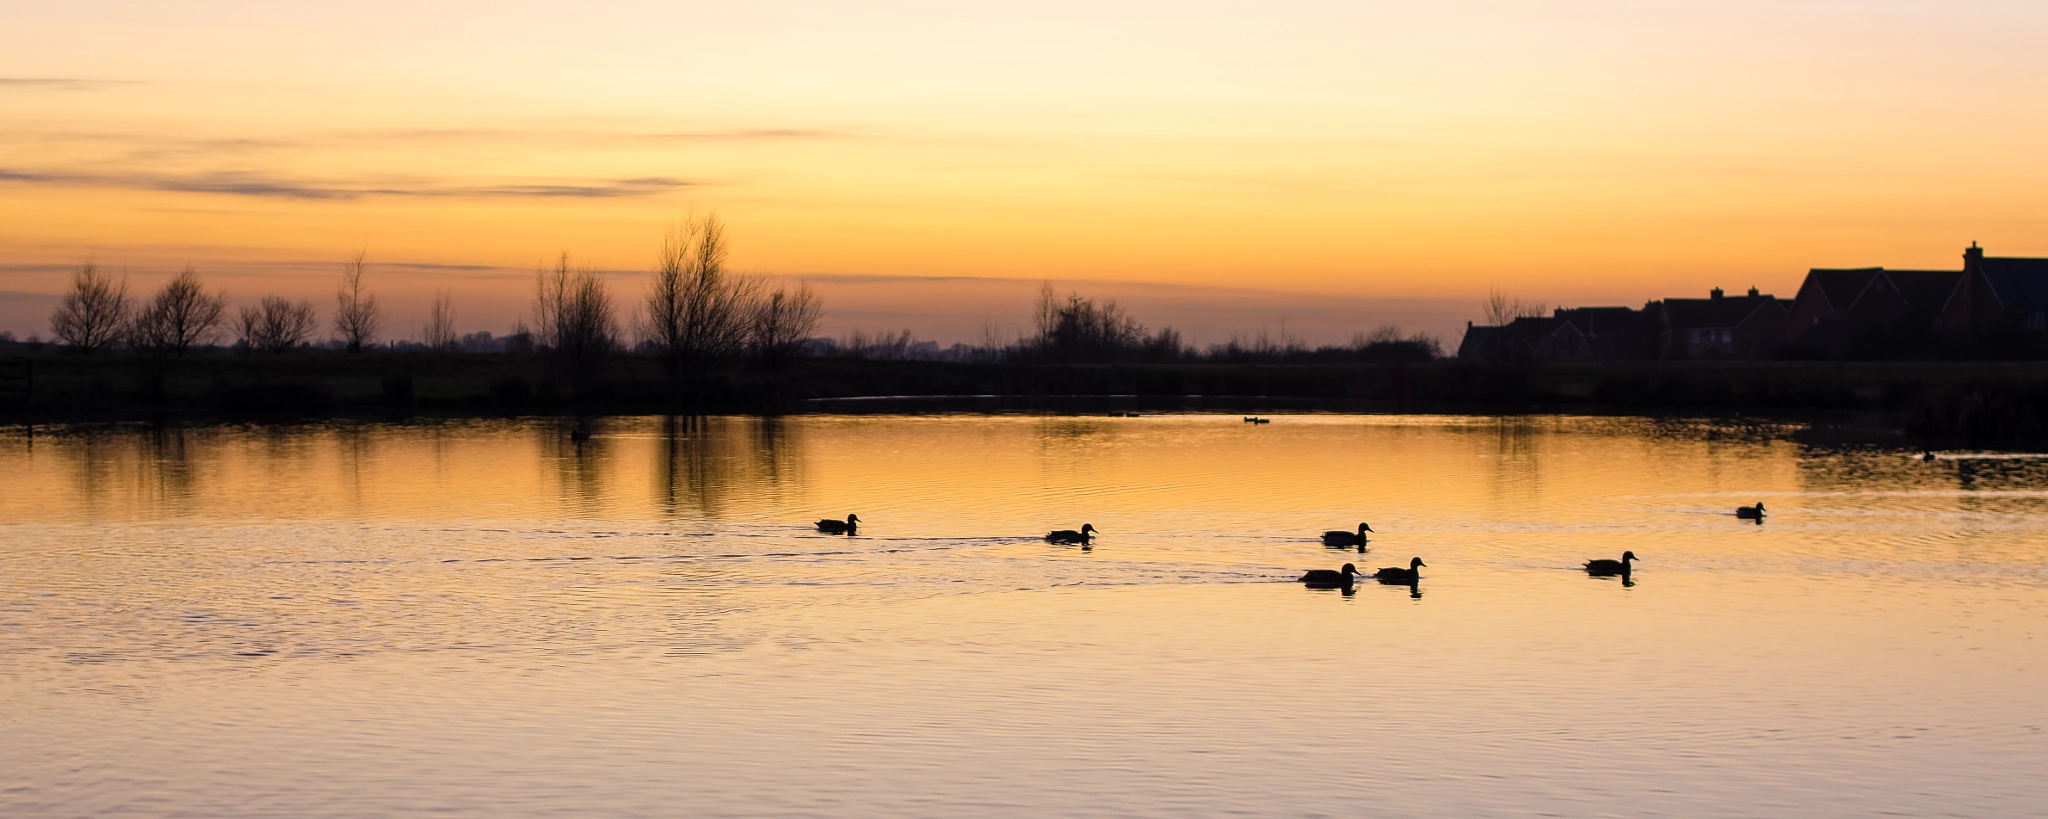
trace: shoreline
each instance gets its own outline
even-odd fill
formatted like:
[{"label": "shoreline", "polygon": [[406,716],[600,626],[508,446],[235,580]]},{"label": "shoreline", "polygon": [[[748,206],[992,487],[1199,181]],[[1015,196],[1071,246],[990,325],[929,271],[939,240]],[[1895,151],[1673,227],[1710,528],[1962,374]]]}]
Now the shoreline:
[{"label": "shoreline", "polygon": [[1211,409],[1230,412],[1339,411],[1385,414],[1542,414],[1760,416],[1857,416],[1930,446],[2048,440],[2048,362],[1886,362],[1672,361],[1611,364],[1557,363],[1504,368],[1453,361],[1402,363],[1176,363],[1078,364],[967,363],[852,359],[800,359],[776,371],[734,365],[689,382],[672,381],[654,359],[619,355],[585,378],[574,379],[550,356],[505,354],[308,354],[276,356],[204,354],[167,362],[121,356],[42,355],[33,357],[33,391],[0,393],[0,423],[13,425],[164,419],[224,421],[344,417],[493,417],[547,415],[761,414],[1024,411],[1075,414]]}]

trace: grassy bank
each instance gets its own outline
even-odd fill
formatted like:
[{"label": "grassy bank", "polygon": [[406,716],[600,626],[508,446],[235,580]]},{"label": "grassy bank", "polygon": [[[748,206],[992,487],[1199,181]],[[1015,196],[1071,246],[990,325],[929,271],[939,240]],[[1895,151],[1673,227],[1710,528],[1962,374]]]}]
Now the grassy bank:
[{"label": "grassy bank", "polygon": [[1129,396],[1157,406],[1189,396],[1242,396],[1346,404],[1393,410],[1454,407],[1491,411],[1593,406],[1624,411],[1873,410],[1892,414],[1907,432],[1934,440],[2028,438],[2048,434],[2048,364],[2031,362],[1647,362],[1496,368],[1461,363],[1151,364],[1055,365],[818,359],[797,360],[774,372],[735,365],[684,385],[672,380],[652,358],[616,357],[577,385],[551,356],[498,354],[366,354],[308,353],[273,356],[204,354],[161,363],[128,356],[82,356],[46,351],[0,359],[33,365],[33,393],[0,392],[0,412],[12,420],[73,421],[171,414],[231,418],[380,413],[405,414],[645,413],[709,411],[780,412],[805,410],[816,400],[878,395]]}]

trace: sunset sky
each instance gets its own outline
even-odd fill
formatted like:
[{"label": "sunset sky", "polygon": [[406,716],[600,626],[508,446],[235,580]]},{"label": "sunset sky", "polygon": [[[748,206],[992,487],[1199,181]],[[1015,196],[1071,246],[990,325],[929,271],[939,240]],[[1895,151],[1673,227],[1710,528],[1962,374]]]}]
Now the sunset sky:
[{"label": "sunset sky", "polygon": [[615,272],[615,292],[631,302],[668,223],[713,211],[729,224],[738,269],[808,280],[826,295],[830,330],[910,328],[927,337],[970,341],[985,321],[1016,323],[1041,279],[1128,300],[1148,323],[1190,325],[1196,341],[1285,322],[1310,335],[1389,320],[1450,333],[1491,286],[1548,303],[1620,303],[1755,285],[1789,298],[1808,266],[1952,267],[1973,239],[1998,256],[2048,254],[2048,3],[1863,0],[1308,2],[757,3],[551,2],[0,2],[0,331],[39,332],[69,267],[93,257],[147,290],[188,262],[239,303],[273,291],[313,299],[328,313],[340,259],[366,248],[400,336],[435,288],[453,290],[462,330],[505,331],[526,303],[534,263],[562,252]]}]

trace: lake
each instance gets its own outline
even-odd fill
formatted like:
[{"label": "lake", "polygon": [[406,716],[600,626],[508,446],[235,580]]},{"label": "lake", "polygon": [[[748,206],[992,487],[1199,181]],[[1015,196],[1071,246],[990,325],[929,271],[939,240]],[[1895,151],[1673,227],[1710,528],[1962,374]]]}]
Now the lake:
[{"label": "lake", "polygon": [[[2021,453],[1943,454],[1816,444],[1796,424],[1602,417],[1333,415],[1096,417],[965,414],[593,419],[581,444],[564,418],[256,426],[0,429],[0,814],[15,819],[82,816],[1682,816],[2018,816],[2048,808],[2048,460]],[[1308,568],[1404,566],[1425,559],[1419,584],[1312,590],[1291,581]],[[1322,546],[1319,533],[1366,522],[1376,531],[1365,554]],[[1578,568],[1627,550],[1640,556],[1631,586]],[[1043,533],[1089,523],[1101,531],[1093,550],[1044,543]],[[810,521],[859,514],[857,537],[819,535]],[[1770,512],[1760,525],[1731,513],[1758,501]]]}]

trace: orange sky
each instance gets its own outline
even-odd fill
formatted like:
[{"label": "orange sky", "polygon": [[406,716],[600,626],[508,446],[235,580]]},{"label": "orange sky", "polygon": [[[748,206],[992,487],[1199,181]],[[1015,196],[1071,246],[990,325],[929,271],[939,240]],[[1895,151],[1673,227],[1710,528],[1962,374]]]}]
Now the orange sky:
[{"label": "orange sky", "polygon": [[[465,329],[505,329],[524,301],[530,266],[563,250],[618,272],[626,296],[670,221],[714,210],[730,223],[739,268],[778,275],[1052,279],[1275,291],[1297,304],[1238,316],[1251,329],[1337,298],[1444,300],[1420,325],[1445,325],[1444,304],[1472,304],[1492,285],[1549,303],[1625,303],[1753,283],[1788,296],[1809,265],[1952,266],[1969,240],[2006,255],[2048,255],[2048,169],[2038,145],[2048,119],[2048,10],[2023,2],[1888,2],[1006,3],[492,4],[465,1],[425,4],[79,2],[11,7],[0,46],[0,330],[35,331],[66,266],[89,256],[127,270],[145,288],[189,260],[239,300],[272,291],[325,299],[335,261],[366,246],[395,307],[408,310],[442,286],[456,291]],[[928,336],[989,317],[912,280],[900,294],[930,316]],[[1192,289],[1227,307],[1242,295]]]}]

